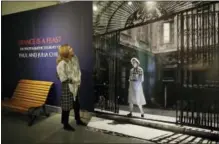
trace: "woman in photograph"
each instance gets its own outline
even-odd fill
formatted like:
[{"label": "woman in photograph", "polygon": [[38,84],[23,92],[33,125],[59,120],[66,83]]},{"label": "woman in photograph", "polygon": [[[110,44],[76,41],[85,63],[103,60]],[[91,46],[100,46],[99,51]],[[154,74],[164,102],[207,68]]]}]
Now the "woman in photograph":
[{"label": "woman in photograph", "polygon": [[144,117],[144,112],[142,106],[146,104],[145,96],[144,96],[142,84],[144,80],[144,73],[143,69],[139,66],[140,64],[139,60],[136,58],[132,58],[131,61],[131,63],[133,67],[130,71],[129,82],[129,88],[128,92],[129,92],[128,96],[128,100],[130,109],[130,113],[126,116],[132,117],[133,105],[138,105],[139,108],[141,113],[141,117]]}]

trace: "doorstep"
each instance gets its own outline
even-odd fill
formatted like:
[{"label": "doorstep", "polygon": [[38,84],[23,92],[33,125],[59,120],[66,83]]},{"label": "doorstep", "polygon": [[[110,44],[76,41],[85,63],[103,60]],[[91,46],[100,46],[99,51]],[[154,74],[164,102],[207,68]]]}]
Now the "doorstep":
[{"label": "doorstep", "polygon": [[[175,125],[176,121],[175,117],[166,116],[151,114],[145,113],[144,115],[145,119],[150,120],[156,121],[170,123],[174,123]],[[100,113],[112,114],[114,115],[125,116],[129,113],[128,111],[120,110],[119,109],[119,113],[110,112],[110,111],[103,110],[96,108],[95,107],[95,112]],[[143,119],[140,117],[140,113],[134,112],[132,114],[134,118],[138,118]]]}]

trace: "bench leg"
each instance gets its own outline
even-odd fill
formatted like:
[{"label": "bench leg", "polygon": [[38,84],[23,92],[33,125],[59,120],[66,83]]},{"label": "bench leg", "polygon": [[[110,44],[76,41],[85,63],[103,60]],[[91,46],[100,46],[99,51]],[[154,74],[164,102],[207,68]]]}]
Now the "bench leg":
[{"label": "bench leg", "polygon": [[47,110],[46,111],[46,107],[47,106],[43,105],[43,111],[45,115],[45,116],[49,117],[50,116],[50,112],[49,114]]},{"label": "bench leg", "polygon": [[28,126],[32,126],[37,116],[35,115],[30,115],[29,118],[30,118],[28,124]]},{"label": "bench leg", "polygon": [[47,112],[46,107],[44,104],[42,107],[30,108],[28,111],[29,122],[28,123],[29,126],[32,126],[34,122],[38,115],[39,116],[40,115],[40,111],[38,111],[42,108],[44,114],[46,114],[44,115],[48,117],[51,115]]},{"label": "bench leg", "polygon": [[32,108],[28,110],[28,115],[29,119],[28,126],[32,126],[34,122],[37,117],[37,113],[35,112],[39,109],[37,108]]}]

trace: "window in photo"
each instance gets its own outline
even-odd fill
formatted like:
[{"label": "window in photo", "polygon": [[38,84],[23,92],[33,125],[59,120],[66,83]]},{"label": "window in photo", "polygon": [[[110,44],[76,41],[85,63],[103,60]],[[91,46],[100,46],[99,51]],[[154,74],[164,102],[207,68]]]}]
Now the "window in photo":
[{"label": "window in photo", "polygon": [[170,43],[170,23],[164,23],[163,26],[163,40],[164,44],[169,43]]}]

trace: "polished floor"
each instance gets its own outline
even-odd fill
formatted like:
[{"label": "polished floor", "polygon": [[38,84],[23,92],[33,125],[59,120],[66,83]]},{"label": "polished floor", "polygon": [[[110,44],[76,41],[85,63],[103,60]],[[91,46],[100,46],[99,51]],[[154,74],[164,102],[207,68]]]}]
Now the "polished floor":
[{"label": "polished floor", "polygon": [[[72,132],[64,131],[60,122],[60,114],[53,114],[48,118],[41,118],[37,120],[35,124],[31,127],[27,127],[27,116],[17,113],[9,111],[2,111],[1,126],[2,136],[1,134],[2,144],[52,144],[59,143],[57,144],[72,143],[152,143],[148,141],[137,139],[126,137],[119,136],[108,134],[102,132],[90,130],[88,127],[76,126],[73,118],[71,118],[71,125],[75,127],[76,131]],[[88,121],[87,119],[83,121]]]}]

